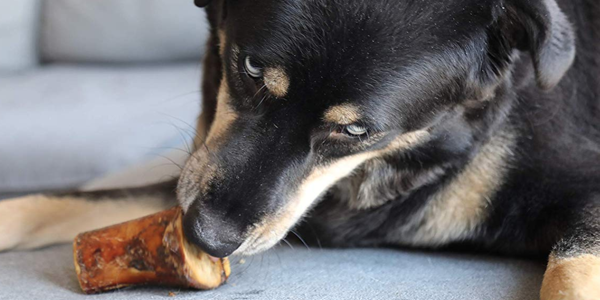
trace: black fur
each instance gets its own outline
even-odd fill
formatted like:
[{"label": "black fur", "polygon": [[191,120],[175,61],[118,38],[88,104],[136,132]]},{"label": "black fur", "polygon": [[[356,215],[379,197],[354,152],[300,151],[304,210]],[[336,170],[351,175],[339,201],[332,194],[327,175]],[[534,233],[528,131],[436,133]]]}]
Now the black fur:
[{"label": "black fur", "polygon": [[[428,205],[434,193],[451,182],[492,138],[506,133],[515,138],[511,156],[504,162],[509,171],[499,180],[501,187],[489,200],[486,219],[472,235],[453,242],[474,249],[506,253],[532,255],[547,254],[554,246],[558,254],[598,252],[600,181],[600,4],[595,0],[557,0],[507,0],[428,1],[411,0],[267,0],[263,1],[217,0],[195,2],[207,8],[212,29],[204,86],[205,114],[209,114],[207,125],[213,121],[218,87],[226,69],[233,110],[239,115],[212,157],[224,171],[222,179],[210,183],[205,194],[199,195],[186,216],[190,228],[210,227],[215,217],[228,222],[226,233],[212,239],[228,239],[229,249],[213,249],[201,234],[188,231],[191,238],[219,257],[229,254],[241,243],[251,225],[279,211],[291,193],[314,166],[321,166],[351,154],[383,148],[398,135],[429,126],[433,138],[414,149],[394,153],[362,165],[354,174],[328,191],[297,228],[309,236],[316,235],[321,243],[336,246],[400,245],[411,230],[397,234],[415,214]],[[367,142],[349,138],[333,141],[327,137],[340,126],[324,123],[321,116],[328,107],[348,102],[361,106],[362,122],[372,133]],[[284,99],[277,99],[260,88],[261,84],[243,74],[243,57],[250,54],[262,67],[282,67],[290,78],[290,87]],[[353,195],[356,201],[375,203],[367,206],[347,204]],[[225,32],[226,44],[219,44],[218,30]],[[201,222],[200,212],[214,215]]]}]

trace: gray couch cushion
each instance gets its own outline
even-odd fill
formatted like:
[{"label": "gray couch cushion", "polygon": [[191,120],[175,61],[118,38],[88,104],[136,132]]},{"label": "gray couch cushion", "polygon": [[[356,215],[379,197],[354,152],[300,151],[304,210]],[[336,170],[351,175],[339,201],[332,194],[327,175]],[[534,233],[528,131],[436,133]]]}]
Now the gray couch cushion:
[{"label": "gray couch cushion", "polygon": [[194,6],[192,0],[45,0],[41,30],[41,54],[44,59],[54,61],[119,62],[132,62],[193,59],[199,60],[203,52],[207,31],[205,23],[204,11]]},{"label": "gray couch cushion", "polygon": [[149,158],[155,158],[169,147],[182,145],[182,136],[187,136],[192,130],[187,124],[194,124],[199,108],[199,95],[200,65],[194,64],[157,65],[142,67],[123,67],[117,68],[65,65],[54,65],[30,72],[4,78],[0,80],[0,165],[0,193],[60,188],[78,185],[97,176]]},{"label": "gray couch cushion", "polygon": [[37,63],[37,46],[39,9],[39,0],[19,0],[17,1],[4,1],[0,2],[0,74],[17,71],[29,68],[33,66]]},{"label": "gray couch cushion", "polygon": [[201,292],[164,288],[129,288],[92,297],[82,295],[75,276],[71,246],[67,245],[30,252],[0,253],[0,299],[23,300],[36,299],[55,300],[84,299],[111,299],[116,300],[167,299],[170,291],[178,292],[174,299],[218,300],[245,299],[249,300],[296,299],[300,300],[315,299],[321,300],[346,299],[467,300],[527,300],[538,299],[544,268],[543,264],[522,260],[453,254],[410,252],[388,249],[325,250],[315,249],[307,250],[296,245],[294,249],[280,247],[265,254],[246,259],[243,265],[237,257],[232,260],[232,274],[227,285],[212,291]]}]

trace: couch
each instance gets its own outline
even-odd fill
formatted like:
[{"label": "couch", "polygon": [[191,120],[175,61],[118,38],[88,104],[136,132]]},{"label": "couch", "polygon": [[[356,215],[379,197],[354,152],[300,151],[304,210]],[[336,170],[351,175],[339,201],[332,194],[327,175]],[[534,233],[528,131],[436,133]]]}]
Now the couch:
[{"label": "couch", "polygon": [[[36,192],[75,188],[90,189],[136,185],[157,181],[177,175],[178,165],[185,161],[185,148],[194,132],[192,126],[199,111],[199,84],[201,73],[201,58],[206,30],[203,14],[188,0],[20,0],[0,3],[0,198]],[[228,283],[217,290],[201,292],[153,287],[124,289],[96,296],[84,296],[76,283],[71,245],[57,245],[38,250],[0,253],[0,299],[162,299],[174,295],[176,299],[508,299],[521,300],[537,298],[544,270],[544,262],[512,258],[442,252],[415,251],[406,249],[331,249],[307,248],[300,244],[278,246],[264,254],[246,258],[232,257],[233,273]]]}]

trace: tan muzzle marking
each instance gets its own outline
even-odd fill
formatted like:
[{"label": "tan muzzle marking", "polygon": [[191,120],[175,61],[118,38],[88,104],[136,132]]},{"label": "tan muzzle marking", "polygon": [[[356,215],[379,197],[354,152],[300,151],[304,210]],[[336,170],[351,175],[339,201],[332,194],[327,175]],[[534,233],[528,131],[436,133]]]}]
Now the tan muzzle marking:
[{"label": "tan muzzle marking", "polygon": [[361,153],[349,156],[341,159],[326,166],[321,166],[316,168],[308,175],[304,181],[296,191],[290,202],[277,214],[264,220],[255,226],[252,230],[249,236],[235,253],[248,255],[258,253],[271,247],[277,243],[287,233],[290,228],[296,224],[308,209],[313,205],[320,195],[332,186],[339,180],[347,176],[360,165],[367,160],[385,155],[394,151],[412,148],[426,140],[429,136],[429,132],[425,130],[419,130],[401,135],[384,149]]}]

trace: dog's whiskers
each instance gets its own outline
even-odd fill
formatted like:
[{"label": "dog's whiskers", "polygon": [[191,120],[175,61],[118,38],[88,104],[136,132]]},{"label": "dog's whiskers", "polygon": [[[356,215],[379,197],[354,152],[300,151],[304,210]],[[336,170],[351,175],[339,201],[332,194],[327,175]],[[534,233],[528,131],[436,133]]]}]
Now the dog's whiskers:
[{"label": "dog's whiskers", "polygon": [[[187,122],[177,117],[164,113],[162,113],[162,114],[178,121],[189,127],[192,130],[193,134],[191,134],[187,131],[185,131],[190,137],[192,139],[192,143],[194,143],[196,142],[196,138],[198,138],[198,133],[196,127],[193,126]],[[194,144],[194,147],[198,147],[199,146]],[[177,127],[178,128],[182,130],[184,129]]]},{"label": "dog's whiskers", "polygon": [[[187,150],[187,152],[191,154],[193,150],[191,148],[188,141],[185,137],[181,132],[183,129],[173,124],[171,125],[176,128]],[[194,137],[190,135],[190,134],[186,132],[186,133],[191,140],[193,141],[194,139]]]},{"label": "dog's whiskers", "polygon": [[237,275],[238,277],[245,273],[246,273],[251,266],[254,260],[254,257],[256,256],[252,256],[249,263],[245,266],[247,267],[245,268],[241,271],[237,273]]},{"label": "dog's whiskers", "polygon": [[179,99],[180,98],[190,95],[195,94],[200,94],[201,92],[201,90],[194,90],[189,92],[180,94],[166,99],[164,102],[168,102]]},{"label": "dog's whiskers", "polygon": [[169,150],[173,150],[183,152],[189,155],[193,154],[191,153],[185,149],[180,148],[176,147],[152,147],[147,149],[154,149]]},{"label": "dog's whiskers", "polygon": [[182,171],[183,171],[183,166],[182,166],[179,164],[175,162],[175,161],[168,157],[160,154],[155,154],[158,156],[168,160],[169,161],[176,166]]},{"label": "dog's whiskers", "polygon": [[310,248],[306,242],[304,240],[298,233],[293,230],[290,230],[290,232],[296,236],[303,244],[306,248],[308,250],[310,250]]},{"label": "dog's whiskers", "polygon": [[286,243],[293,251],[294,249],[294,248],[291,243],[284,238],[282,238],[282,241]]},{"label": "dog's whiskers", "polygon": [[320,240],[313,226],[308,221],[307,225],[310,229],[313,234],[313,235],[315,238],[318,246],[321,251],[322,249],[322,245]]},{"label": "dog's whiskers", "polygon": [[257,90],[257,92],[250,98],[253,99],[265,88],[266,88],[266,84],[263,84],[261,88]]},{"label": "dog's whiskers", "polygon": [[[253,111],[259,108],[262,103],[263,103],[266,98],[268,98],[268,94],[265,94],[256,106],[252,109]],[[266,85],[263,85],[252,98],[253,100],[265,87],[266,89]]]}]

